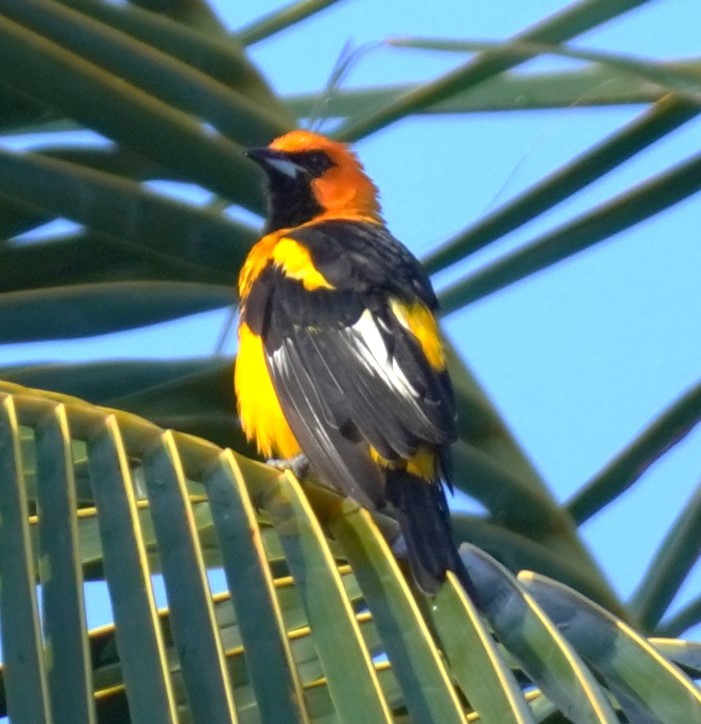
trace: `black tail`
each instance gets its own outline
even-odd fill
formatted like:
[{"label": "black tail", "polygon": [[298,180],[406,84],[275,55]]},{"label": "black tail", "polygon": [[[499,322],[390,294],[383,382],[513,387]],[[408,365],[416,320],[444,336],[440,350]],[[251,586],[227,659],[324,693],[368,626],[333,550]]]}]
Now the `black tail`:
[{"label": "black tail", "polygon": [[387,500],[397,509],[397,516],[404,539],[413,576],[419,588],[426,593],[433,594],[437,592],[444,580],[446,571],[453,571],[470,594],[474,590],[468,574],[460,558],[452,536],[450,514],[442,484],[438,482],[432,483],[404,471],[389,470],[387,477]]}]

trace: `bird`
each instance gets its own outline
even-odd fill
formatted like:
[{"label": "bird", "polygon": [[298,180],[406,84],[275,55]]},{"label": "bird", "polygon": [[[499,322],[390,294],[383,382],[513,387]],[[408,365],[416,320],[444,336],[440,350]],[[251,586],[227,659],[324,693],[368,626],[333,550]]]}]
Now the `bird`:
[{"label": "bird", "polygon": [[446,488],[452,491],[450,445],[456,438],[456,406],[436,317],[438,302],[428,276],[415,256],[389,232],[382,215],[378,190],[351,147],[318,133],[298,128],[275,139],[266,147],[247,150],[246,155],[264,171],[268,210],[262,237],[249,252],[240,272],[238,346],[234,383],[242,431],[264,458],[301,461],[326,485],[371,510],[391,509],[397,517],[414,581],[422,592],[436,594],[451,569],[467,587],[469,579],[453,540]]}]

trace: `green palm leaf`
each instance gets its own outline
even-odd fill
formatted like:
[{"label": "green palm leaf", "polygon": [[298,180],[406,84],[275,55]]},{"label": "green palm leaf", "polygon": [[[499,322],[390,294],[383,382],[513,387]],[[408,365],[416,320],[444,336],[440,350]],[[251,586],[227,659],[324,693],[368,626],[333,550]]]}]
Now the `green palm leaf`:
[{"label": "green palm leaf", "polygon": [[[0,428],[6,484],[2,486],[0,548],[21,553],[2,556],[4,669],[7,712],[19,720],[66,713],[78,721],[110,720],[109,710],[123,712],[126,693],[131,720],[174,721],[183,716],[224,721],[247,720],[255,710],[266,719],[319,720],[332,713],[348,718],[363,710],[374,719],[392,719],[405,708],[419,721],[462,720],[476,702],[484,702],[478,710],[486,721],[532,721],[531,713],[509,668],[511,661],[496,644],[487,625],[451,576],[433,604],[411,592],[380,531],[367,512],[323,489],[309,488],[305,496],[296,480],[199,439],[159,429],[142,418],[2,382],[3,415]],[[504,648],[521,662],[515,672],[521,683],[536,682],[552,704],[577,721],[617,721],[599,684],[558,633],[547,612],[561,624],[560,608],[551,606],[558,589],[536,589],[542,609],[497,562],[474,549],[463,551],[480,607]],[[647,697],[649,674],[637,679],[624,658],[616,659],[611,691],[625,711],[632,699],[649,702],[656,714],[680,711],[674,686],[685,688],[684,716],[701,713],[701,698],[681,672],[655,652],[649,666],[663,666],[669,684],[663,696]],[[74,515],[82,509],[97,523],[100,569],[110,592],[116,626],[91,632],[88,644],[80,587],[87,574],[78,552],[96,538]],[[622,632],[631,645],[649,647],[610,614],[585,617],[602,609],[578,595],[575,647],[586,647],[601,624]],[[220,551],[232,595],[212,596],[203,551],[205,545]],[[75,452],[84,448],[95,508],[77,508],[76,481],[84,460]],[[39,517],[30,518],[23,463],[34,450]],[[169,604],[168,612],[158,611],[150,578],[161,572]],[[595,666],[611,666],[596,649],[582,649]],[[42,585],[43,635],[36,600],[35,577]],[[389,657],[389,667],[370,660],[384,651]],[[329,525],[335,540],[327,541],[320,520]],[[37,567],[33,547],[44,553]],[[625,679],[625,697],[617,682]],[[214,526],[216,543],[207,534]]]}]

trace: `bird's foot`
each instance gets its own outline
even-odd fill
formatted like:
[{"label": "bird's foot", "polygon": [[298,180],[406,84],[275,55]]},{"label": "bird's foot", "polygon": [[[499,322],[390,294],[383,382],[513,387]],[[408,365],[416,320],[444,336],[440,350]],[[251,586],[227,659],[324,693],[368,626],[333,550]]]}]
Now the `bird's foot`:
[{"label": "bird's foot", "polygon": [[309,469],[309,460],[304,454],[300,454],[290,459],[283,459],[273,458],[266,461],[268,465],[282,472],[289,470],[294,474],[297,479],[302,480],[306,477]]}]

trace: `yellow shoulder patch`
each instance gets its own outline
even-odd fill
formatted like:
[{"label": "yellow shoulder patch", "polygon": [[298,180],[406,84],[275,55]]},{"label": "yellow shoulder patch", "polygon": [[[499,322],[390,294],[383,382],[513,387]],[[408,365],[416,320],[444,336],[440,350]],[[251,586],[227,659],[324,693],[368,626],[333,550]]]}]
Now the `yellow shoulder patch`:
[{"label": "yellow shoulder patch", "polygon": [[421,302],[406,304],[393,298],[390,302],[391,309],[397,319],[418,341],[430,365],[436,370],[441,371],[445,370],[445,355],[436,319],[430,310]]},{"label": "yellow shoulder patch", "polygon": [[287,277],[301,281],[305,289],[312,291],[320,288],[335,289],[315,267],[308,249],[293,239],[282,237],[273,248],[271,256],[273,263],[281,269]]}]

